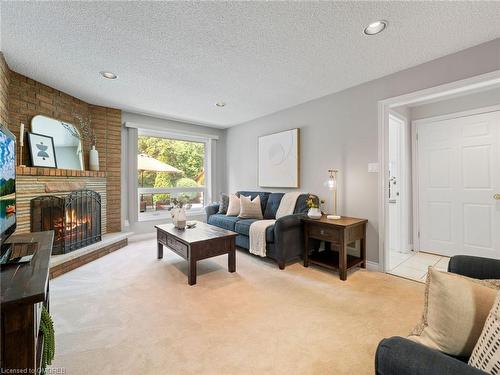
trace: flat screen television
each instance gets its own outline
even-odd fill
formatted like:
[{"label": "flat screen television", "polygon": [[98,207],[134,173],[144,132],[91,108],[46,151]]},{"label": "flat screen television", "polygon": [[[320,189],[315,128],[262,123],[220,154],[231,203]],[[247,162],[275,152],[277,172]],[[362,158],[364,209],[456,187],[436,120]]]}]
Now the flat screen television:
[{"label": "flat screen television", "polygon": [[15,182],[16,176],[16,138],[6,127],[0,124],[0,247],[4,244],[5,240],[16,230],[16,186]]}]

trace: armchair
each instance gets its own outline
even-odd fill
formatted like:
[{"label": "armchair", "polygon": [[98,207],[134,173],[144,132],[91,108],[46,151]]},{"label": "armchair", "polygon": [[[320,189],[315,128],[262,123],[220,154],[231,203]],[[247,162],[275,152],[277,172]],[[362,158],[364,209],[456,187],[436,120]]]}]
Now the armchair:
[{"label": "armchair", "polygon": [[[401,337],[391,337],[380,342],[377,349],[375,359],[375,367],[376,375],[488,375],[484,372],[472,367],[467,364],[468,358],[456,358],[445,354]],[[469,256],[455,256],[450,259],[448,271],[469,277],[480,279],[500,279],[500,260]]]}]

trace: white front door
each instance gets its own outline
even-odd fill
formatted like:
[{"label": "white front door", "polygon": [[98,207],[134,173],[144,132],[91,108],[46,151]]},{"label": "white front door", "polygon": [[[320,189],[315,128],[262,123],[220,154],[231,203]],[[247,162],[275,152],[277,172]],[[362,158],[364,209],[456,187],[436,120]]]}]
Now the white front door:
[{"label": "white front door", "polygon": [[450,256],[461,254],[487,257],[500,259],[500,200],[498,200],[500,192],[500,112],[497,111],[434,122],[417,124],[417,155],[419,206],[419,250]]}]

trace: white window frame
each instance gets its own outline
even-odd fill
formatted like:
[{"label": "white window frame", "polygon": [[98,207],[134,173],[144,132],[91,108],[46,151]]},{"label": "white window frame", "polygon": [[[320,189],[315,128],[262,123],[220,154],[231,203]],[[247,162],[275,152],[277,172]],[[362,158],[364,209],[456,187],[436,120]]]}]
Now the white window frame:
[{"label": "white window frame", "polygon": [[137,136],[135,142],[136,151],[134,156],[137,157],[138,147],[138,140],[140,136],[146,136],[184,141],[202,143],[204,144],[204,160],[205,182],[204,187],[192,188],[143,188],[138,186],[138,169],[134,168],[132,177],[136,182],[137,199],[135,203],[135,209],[137,217],[137,221],[141,222],[161,219],[166,218],[170,218],[170,213],[167,211],[162,211],[146,214],[140,212],[140,196],[143,194],[160,194],[169,193],[174,196],[178,193],[185,192],[203,192],[203,207],[194,209],[186,210],[187,217],[204,215],[204,206],[211,202],[212,190],[212,177],[213,169],[212,156],[215,146],[211,136],[196,135],[189,133],[181,133],[170,131],[165,131],[137,128]]}]

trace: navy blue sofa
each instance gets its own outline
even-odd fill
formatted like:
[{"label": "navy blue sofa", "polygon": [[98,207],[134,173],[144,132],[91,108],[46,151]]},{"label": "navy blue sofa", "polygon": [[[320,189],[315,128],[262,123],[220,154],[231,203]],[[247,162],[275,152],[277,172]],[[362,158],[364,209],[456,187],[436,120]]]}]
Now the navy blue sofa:
[{"label": "navy blue sofa", "polygon": [[[276,261],[280,269],[284,269],[287,263],[298,258],[303,255],[304,249],[303,228],[301,217],[307,213],[308,209],[306,202],[309,194],[301,194],[298,199],[294,210],[294,214],[285,216],[277,220],[275,224],[267,229],[266,234],[266,253],[268,257]],[[219,214],[219,204],[213,204],[205,207],[207,218],[207,223],[239,233],[236,239],[236,245],[241,248],[249,249],[249,231],[250,225],[257,219],[241,219],[236,216],[227,216],[224,214]],[[278,208],[284,193],[257,192],[247,191],[241,191],[236,193],[238,195],[250,196],[253,200],[258,194],[260,196],[263,219],[274,219]]]},{"label": "navy blue sofa", "polygon": [[[486,373],[467,364],[468,358],[456,358],[411,341],[405,338],[396,336],[381,341],[378,346],[375,359],[375,371],[376,375],[487,375]],[[465,276],[478,279],[500,279],[500,260],[478,257],[460,255],[452,257],[449,262],[448,271]]]}]

